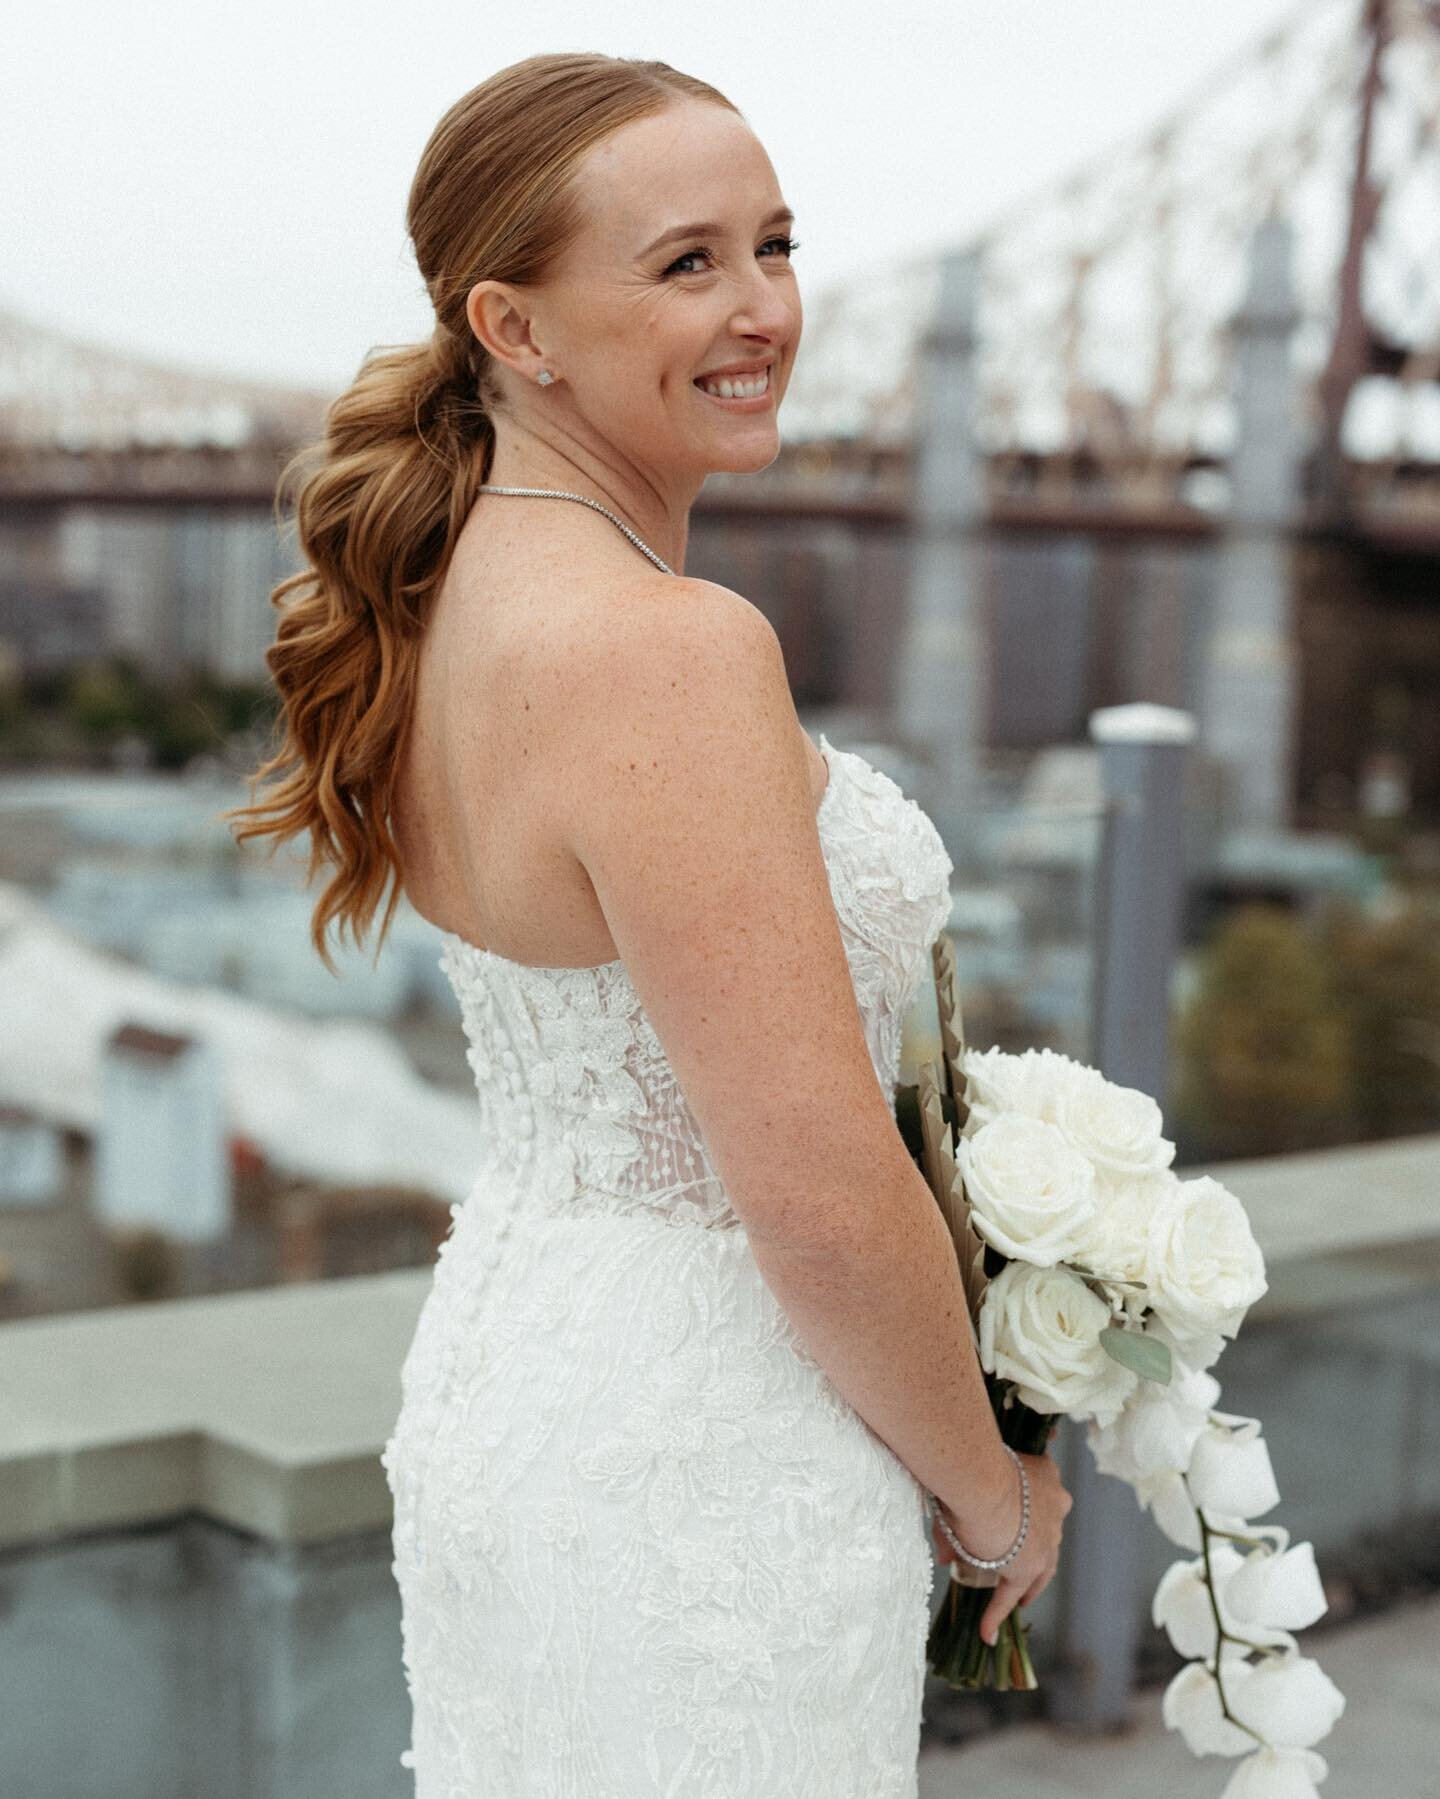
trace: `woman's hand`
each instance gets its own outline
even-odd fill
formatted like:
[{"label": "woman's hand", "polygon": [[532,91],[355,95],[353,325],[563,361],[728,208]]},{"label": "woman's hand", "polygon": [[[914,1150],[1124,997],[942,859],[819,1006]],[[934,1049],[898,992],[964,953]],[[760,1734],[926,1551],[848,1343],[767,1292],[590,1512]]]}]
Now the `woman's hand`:
[{"label": "woman's hand", "polygon": [[[1057,1466],[1048,1452],[1038,1455],[1020,1454],[1030,1482],[1030,1521],[1025,1543],[1015,1560],[998,1573],[995,1591],[983,1614],[980,1627],[982,1637],[992,1645],[1006,1616],[1017,1606],[1031,1605],[1051,1582],[1057,1566],[1064,1521],[1074,1502],[1062,1483]],[[932,1533],[940,1562],[963,1562],[945,1538],[937,1518],[932,1518]],[[951,1508],[946,1506],[946,1519],[962,1543],[966,1537]],[[1016,1504],[1015,1526],[1018,1530],[1019,1508]],[[936,1495],[936,1508],[942,1503]]]}]

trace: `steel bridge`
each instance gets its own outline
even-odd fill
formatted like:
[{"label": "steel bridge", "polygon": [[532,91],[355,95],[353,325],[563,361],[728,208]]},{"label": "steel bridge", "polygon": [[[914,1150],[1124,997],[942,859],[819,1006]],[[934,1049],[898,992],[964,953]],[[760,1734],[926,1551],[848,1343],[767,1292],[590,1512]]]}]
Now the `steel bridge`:
[{"label": "steel bridge", "polygon": [[[1144,137],[1113,147],[997,216],[974,240],[981,272],[974,409],[993,516],[1098,528],[1204,520],[1206,483],[1225,463],[1234,434],[1234,317],[1243,295],[1247,250],[1263,220],[1283,215],[1295,233],[1293,361],[1303,375],[1311,446],[1305,482],[1311,517],[1403,538],[1408,548],[1440,548],[1440,0],[1305,0],[1286,23],[1214,71]],[[0,505],[270,506],[283,457],[320,428],[330,395],[175,368],[76,340],[11,313],[0,313]],[[786,450],[763,484],[716,477],[697,508],[905,516],[921,344],[934,313],[943,256],[938,253],[855,275],[807,300],[806,340],[785,401]]]}]

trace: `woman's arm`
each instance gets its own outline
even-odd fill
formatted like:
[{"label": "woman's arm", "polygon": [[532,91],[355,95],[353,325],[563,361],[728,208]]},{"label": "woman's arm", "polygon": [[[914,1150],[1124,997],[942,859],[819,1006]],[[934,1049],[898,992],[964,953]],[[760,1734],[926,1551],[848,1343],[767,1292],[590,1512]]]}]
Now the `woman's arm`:
[{"label": "woman's arm", "polygon": [[858,1412],[919,1480],[945,1501],[976,1555],[1003,1554],[1019,1525],[1019,1484],[992,1417],[972,1341],[955,1253],[937,1208],[901,1137],[870,1057],[820,846],[803,742],[774,629],[747,600],[707,582],[672,576],[596,603],[565,690],[571,701],[554,734],[558,761],[546,788],[564,796],[561,824],[588,874],[621,958],[669,1058],[765,1278],[811,1353]]}]

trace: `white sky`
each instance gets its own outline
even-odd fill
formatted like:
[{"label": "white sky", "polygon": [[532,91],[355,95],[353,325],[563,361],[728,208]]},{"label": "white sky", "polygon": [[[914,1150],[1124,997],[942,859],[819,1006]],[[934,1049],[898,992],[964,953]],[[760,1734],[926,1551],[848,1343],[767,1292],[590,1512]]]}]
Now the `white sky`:
[{"label": "white sky", "polygon": [[404,200],[423,144],[445,108],[496,69],[538,51],[568,49],[658,57],[714,83],[740,107],[765,144],[796,220],[801,293],[876,265],[960,240],[1077,163],[1146,129],[1212,69],[1295,13],[1297,0],[897,0],[630,1],[518,0],[501,7],[441,0],[10,0],[0,61],[0,303],[81,337],[192,366],[335,386],[350,380],[368,347],[428,334],[431,313],[403,231]]}]

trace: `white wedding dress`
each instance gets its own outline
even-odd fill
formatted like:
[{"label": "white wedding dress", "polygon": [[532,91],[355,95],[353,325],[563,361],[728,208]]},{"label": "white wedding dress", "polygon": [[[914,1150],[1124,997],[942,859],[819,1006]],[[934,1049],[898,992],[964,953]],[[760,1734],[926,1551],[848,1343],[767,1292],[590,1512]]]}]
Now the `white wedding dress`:
[{"label": "white wedding dress", "polygon": [[[444,1243],[402,1372],[402,1410],[381,1458],[394,1497],[393,1570],[403,1602],[403,1661],[412,1709],[411,1743],[400,1758],[425,1799],[914,1799],[933,1567],[922,1486],[849,1404],[805,1348],[762,1277],[665,1054],[621,963],[563,969],[522,965],[447,934],[441,959],[460,1001],[489,1151]],[[893,1099],[903,1021],[948,914],[951,862],[931,821],[887,776],[819,736],[829,775],[816,815],[829,881],[876,1075]]]}]

